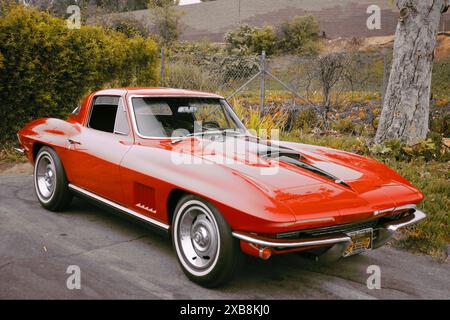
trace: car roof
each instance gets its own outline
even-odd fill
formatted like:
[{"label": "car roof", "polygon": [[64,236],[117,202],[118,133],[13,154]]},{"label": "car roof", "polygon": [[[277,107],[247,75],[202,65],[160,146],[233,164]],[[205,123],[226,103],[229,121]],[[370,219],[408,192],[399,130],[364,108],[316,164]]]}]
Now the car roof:
[{"label": "car roof", "polygon": [[213,93],[191,90],[180,89],[159,87],[125,87],[127,88],[106,89],[98,91],[94,94],[99,95],[122,95],[126,94],[135,95],[163,96],[170,97],[194,97],[217,98],[224,98],[221,96]]}]

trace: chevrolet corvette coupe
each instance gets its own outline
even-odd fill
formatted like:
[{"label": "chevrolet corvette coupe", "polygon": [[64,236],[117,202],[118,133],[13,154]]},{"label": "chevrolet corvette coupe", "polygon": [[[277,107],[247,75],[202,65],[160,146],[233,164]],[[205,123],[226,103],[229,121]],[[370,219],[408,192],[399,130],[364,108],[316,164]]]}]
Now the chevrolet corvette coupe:
[{"label": "chevrolet corvette coupe", "polygon": [[70,203],[73,195],[86,197],[123,214],[131,216],[170,233],[179,265],[189,279],[203,286],[214,287],[226,282],[236,273],[245,253],[265,260],[276,254],[306,251],[321,260],[332,261],[378,248],[388,241],[398,229],[416,223],[427,216],[415,206],[423,200],[421,192],[397,173],[378,162],[358,155],[323,147],[258,138],[247,130],[224,98],[215,94],[177,89],[157,88],[125,88],[98,91],[87,96],[67,120],[45,118],[32,121],[18,132],[19,148],[34,165],[34,185],[37,198],[43,207],[52,211],[63,211]]}]

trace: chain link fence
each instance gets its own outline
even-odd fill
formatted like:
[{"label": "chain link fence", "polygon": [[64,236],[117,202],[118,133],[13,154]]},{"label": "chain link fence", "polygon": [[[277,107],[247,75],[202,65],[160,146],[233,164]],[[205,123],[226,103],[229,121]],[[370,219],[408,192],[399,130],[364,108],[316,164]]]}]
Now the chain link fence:
[{"label": "chain link fence", "polygon": [[258,73],[260,68],[258,56],[237,56],[216,54],[218,55],[174,55],[169,57],[165,57],[164,76],[162,76],[164,86],[171,87],[218,92],[225,95],[230,93],[247,82],[247,81]]},{"label": "chain link fence", "polygon": [[[221,54],[213,55],[175,55],[164,58],[165,64],[162,77],[164,86],[201,90],[207,90],[219,92],[228,96],[236,94],[236,91],[259,91],[261,85],[265,85],[267,90],[274,90],[291,91],[305,97],[319,91],[323,91],[323,87],[329,85],[332,90],[345,91],[380,91],[383,86],[384,77],[384,58],[382,52],[377,52],[368,54],[348,53],[340,53],[325,55],[325,58],[319,57],[287,56],[269,58],[256,55],[252,56],[228,55]],[[265,82],[258,81],[260,77],[265,77]]]},{"label": "chain link fence", "polygon": [[[217,54],[182,54],[165,57],[165,64],[162,72],[163,86],[216,92],[230,99],[238,99],[241,104],[249,108],[259,108],[261,113],[271,112],[275,109],[289,113],[289,127],[292,127],[299,112],[312,109],[324,123],[335,122],[340,119],[354,118],[356,122],[375,127],[375,120],[380,110],[384,93],[388,83],[392,52],[390,48],[368,52],[354,51],[335,52],[318,56],[288,56],[266,57],[264,53],[252,56]],[[448,80],[445,75],[448,75],[448,60],[444,71],[441,67],[436,72],[444,75],[434,77],[432,91],[440,95],[448,89]]]}]

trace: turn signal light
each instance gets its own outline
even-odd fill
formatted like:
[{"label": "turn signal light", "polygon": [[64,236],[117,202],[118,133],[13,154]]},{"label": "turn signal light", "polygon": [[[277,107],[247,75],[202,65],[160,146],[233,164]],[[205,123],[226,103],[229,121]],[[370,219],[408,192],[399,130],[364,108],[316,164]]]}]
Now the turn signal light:
[{"label": "turn signal light", "polygon": [[272,254],[272,250],[270,248],[264,247],[259,249],[259,257],[264,260],[268,260],[271,256]]}]

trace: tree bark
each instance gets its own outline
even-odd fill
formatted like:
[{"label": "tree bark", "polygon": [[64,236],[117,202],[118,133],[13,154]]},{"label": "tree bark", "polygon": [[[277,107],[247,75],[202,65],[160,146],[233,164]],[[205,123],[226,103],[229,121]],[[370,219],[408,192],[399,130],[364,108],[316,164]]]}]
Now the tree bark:
[{"label": "tree bark", "polygon": [[428,131],[430,95],[431,80],[434,52],[441,14],[448,8],[448,0],[397,0],[396,4],[400,11],[400,15],[395,37],[392,67],[375,140],[376,144],[395,139],[410,145],[414,144],[426,138]]}]

